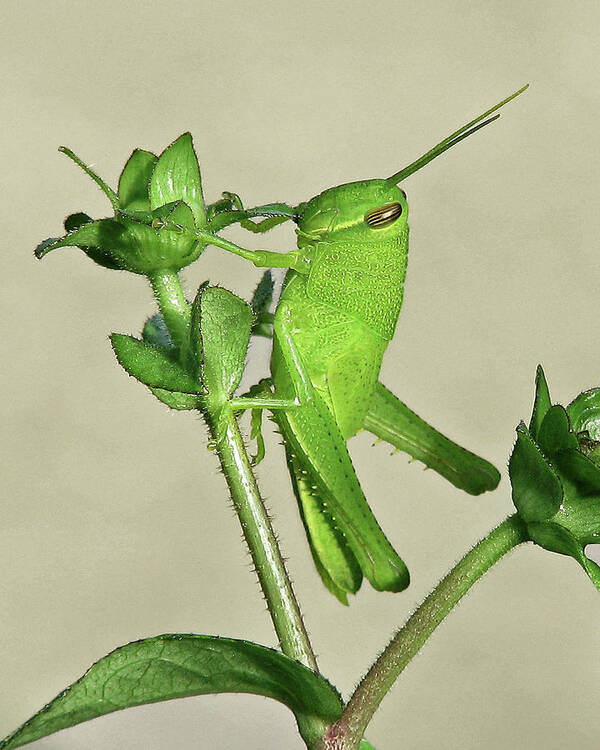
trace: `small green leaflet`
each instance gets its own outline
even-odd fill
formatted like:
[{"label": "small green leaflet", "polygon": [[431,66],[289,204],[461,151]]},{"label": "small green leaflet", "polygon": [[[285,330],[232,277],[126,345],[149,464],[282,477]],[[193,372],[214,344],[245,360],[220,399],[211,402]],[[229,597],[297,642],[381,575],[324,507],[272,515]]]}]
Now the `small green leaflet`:
[{"label": "small green leaflet", "polygon": [[123,169],[119,179],[118,189],[119,205],[122,210],[131,211],[150,211],[149,188],[151,176],[158,159],[157,155],[142,149],[135,149]]},{"label": "small green leaflet", "polygon": [[164,150],[157,161],[152,173],[149,192],[151,208],[155,209],[165,204],[177,201],[183,201],[190,207],[197,226],[204,226],[206,218],[199,167],[197,158],[193,146],[192,137],[189,132],[183,134]]},{"label": "small green leaflet", "polygon": [[211,397],[224,400],[230,397],[238,386],[244,370],[245,360],[252,324],[252,312],[248,304],[229,291],[218,287],[201,287],[194,303],[192,319],[196,318],[195,313],[199,306],[200,331],[202,343],[202,381]]},{"label": "small green leaflet", "polygon": [[[202,250],[193,233],[194,221],[190,208],[184,202],[175,202],[159,209],[161,217],[156,227],[140,219],[142,215],[119,212],[114,218],[107,218],[82,224],[62,238],[44,241],[35,250],[36,257],[40,259],[53,250],[63,247],[74,246],[81,247],[86,253],[91,248],[95,248],[111,260],[112,266],[105,262],[100,264],[142,274],[146,274],[166,268],[177,270],[193,261]],[[101,262],[94,256],[95,262]]]},{"label": "small green leaflet", "polygon": [[111,342],[119,363],[127,372],[145,385],[155,388],[186,394],[202,394],[202,386],[192,378],[180,364],[164,349],[145,342],[128,335],[112,333]]},{"label": "small green leaflet", "polygon": [[544,457],[536,443],[532,439],[525,425],[521,423],[517,429],[517,441],[510,459],[509,472],[512,488],[513,501],[524,521],[528,523],[546,520],[556,513],[563,499],[563,492],[561,483],[555,471]]},{"label": "small green leaflet", "polygon": [[571,402],[567,407],[567,412],[570,418],[574,432],[577,433],[587,432],[588,439],[595,442],[600,442],[600,388],[595,388],[582,393]]},{"label": "small green leaflet", "polygon": [[584,569],[596,587],[600,590],[600,566],[585,555],[586,545],[598,543],[600,536],[600,466],[597,461],[596,427],[600,413],[600,391],[596,389],[580,394],[566,409],[560,405],[551,405],[548,388],[542,369],[538,365],[534,406],[529,431],[522,421],[517,428],[517,441],[509,462],[509,473],[512,485],[512,500],[527,528],[531,540],[545,549],[574,558]]},{"label": "small green leaflet", "polygon": [[[142,336],[144,342],[158,348],[164,349],[166,354],[176,355],[171,337],[161,314],[157,313],[147,319],[143,329]],[[149,387],[154,396],[160,401],[175,410],[193,410],[198,409],[200,404],[199,399],[196,395],[166,390],[159,388]]]}]

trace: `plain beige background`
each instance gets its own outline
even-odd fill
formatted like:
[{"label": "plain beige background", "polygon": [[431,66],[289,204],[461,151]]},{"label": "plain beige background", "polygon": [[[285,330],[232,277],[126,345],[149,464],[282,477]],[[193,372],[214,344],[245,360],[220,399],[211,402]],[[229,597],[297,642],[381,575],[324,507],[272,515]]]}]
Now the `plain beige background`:
[{"label": "plain beige background", "polygon": [[[414,409],[457,440],[496,461],[504,476],[495,494],[472,499],[363,435],[350,444],[359,475],[381,524],[411,568],[414,584],[402,595],[377,594],[366,585],[346,610],[324,591],[312,566],[275,435],[268,437],[268,458],[258,470],[324,672],[347,694],[394,629],[469,546],[511,511],[506,468],[517,422],[530,414],[535,366],[543,362],[554,398],[565,403],[581,390],[599,384],[600,130],[600,7],[597,2],[440,2],[201,2],[45,2],[4,0],[1,32],[3,223],[3,452],[0,593],[0,735],[7,733],[116,645],[163,632],[210,632],[275,645],[273,633],[202,425],[194,415],[170,413],[116,366],[106,337],[111,330],[136,333],[154,306],[143,278],[102,270],[75,250],[58,251],[39,264],[31,254],[38,241],[60,233],[64,215],[82,209],[97,217],[110,214],[106,199],[56,148],[67,143],[114,186],[123,163],[135,145],[159,151],[186,129],[194,133],[208,201],[233,188],[252,204],[275,200],[298,202],[340,182],[391,174],[460,125],[529,80],[531,89],[503,111],[502,119],[405,182],[411,206],[411,253],[404,309],[381,376]],[[527,546],[515,552],[486,577],[443,625],[387,698],[367,734],[379,750],[597,748],[600,741],[600,597],[574,561]],[[245,695],[188,699],[121,712],[40,741],[39,750],[301,748],[290,712],[273,702]],[[247,296],[261,274],[241,261],[212,248],[184,276],[190,294],[206,277]],[[272,249],[291,249],[294,235],[286,225],[263,241]],[[247,382],[265,371],[268,347],[256,344]],[[257,248],[258,238],[232,230],[226,235]]]}]

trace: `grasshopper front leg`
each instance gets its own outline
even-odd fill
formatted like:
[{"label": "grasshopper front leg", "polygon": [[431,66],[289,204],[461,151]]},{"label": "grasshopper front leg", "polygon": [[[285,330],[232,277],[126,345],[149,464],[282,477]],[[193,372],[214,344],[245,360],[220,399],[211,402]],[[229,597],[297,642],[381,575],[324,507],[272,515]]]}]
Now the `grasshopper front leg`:
[{"label": "grasshopper front leg", "polygon": [[310,260],[305,252],[299,249],[293,250],[286,253],[281,253],[265,250],[249,250],[206,230],[196,230],[196,235],[199,240],[218,247],[252,262],[258,268],[288,268],[303,274],[309,273]]}]

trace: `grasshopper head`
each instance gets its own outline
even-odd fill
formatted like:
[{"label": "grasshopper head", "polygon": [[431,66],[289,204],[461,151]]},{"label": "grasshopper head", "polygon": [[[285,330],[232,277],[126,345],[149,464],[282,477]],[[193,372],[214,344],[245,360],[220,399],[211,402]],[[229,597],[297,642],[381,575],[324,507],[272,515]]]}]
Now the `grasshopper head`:
[{"label": "grasshopper head", "polygon": [[492,114],[527,89],[526,85],[453,133],[407,166],[386,179],[375,179],[349,183],[329,189],[296,208],[296,218],[301,242],[324,238],[330,241],[345,240],[373,242],[394,237],[406,230],[408,209],[405,193],[397,184],[456,144],[497,119],[500,114]]},{"label": "grasshopper head", "polygon": [[376,179],[349,183],[328,189],[301,206],[297,221],[300,236],[305,235],[315,239],[326,238],[330,241],[335,241],[351,239],[355,241],[372,242],[396,235],[406,228],[408,209],[405,191],[385,180]]}]

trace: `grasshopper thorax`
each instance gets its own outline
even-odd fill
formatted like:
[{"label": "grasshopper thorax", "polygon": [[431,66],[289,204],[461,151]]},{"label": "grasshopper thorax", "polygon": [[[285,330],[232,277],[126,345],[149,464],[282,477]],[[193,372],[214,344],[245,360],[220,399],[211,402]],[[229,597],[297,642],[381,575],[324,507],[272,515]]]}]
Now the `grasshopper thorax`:
[{"label": "grasshopper thorax", "polygon": [[372,179],[343,184],[326,190],[302,205],[297,218],[299,236],[315,241],[335,242],[339,241],[374,242],[385,241],[404,232],[407,224],[408,210],[406,195],[403,190],[386,180]]}]

